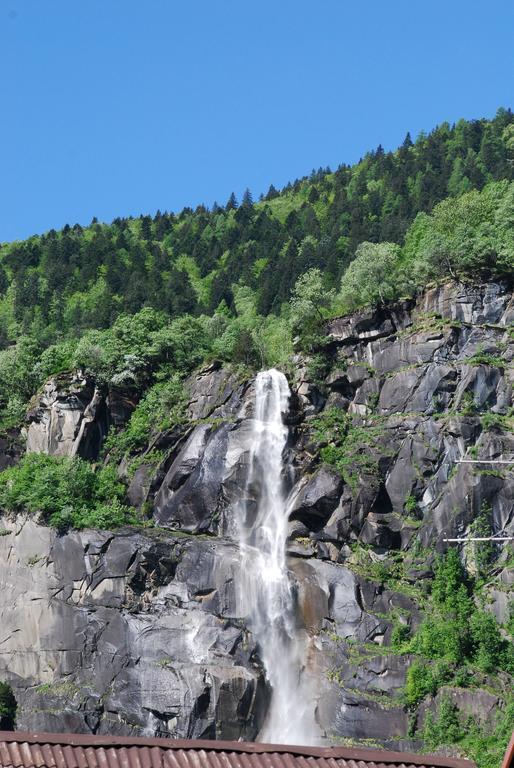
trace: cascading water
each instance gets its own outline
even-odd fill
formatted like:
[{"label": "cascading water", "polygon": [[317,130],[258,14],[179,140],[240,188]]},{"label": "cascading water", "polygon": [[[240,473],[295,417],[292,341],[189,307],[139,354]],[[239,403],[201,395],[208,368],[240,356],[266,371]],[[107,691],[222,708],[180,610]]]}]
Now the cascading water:
[{"label": "cascading water", "polygon": [[305,690],[308,676],[303,671],[307,649],[306,633],[297,628],[294,596],[286,562],[286,549],[288,525],[287,497],[284,482],[284,463],[283,456],[289,430],[283,422],[283,414],[287,411],[290,393],[286,377],[280,372],[273,369],[258,374],[255,384],[255,411],[251,426],[249,461],[246,485],[242,499],[235,507],[242,561],[242,574],[239,589],[240,607],[258,644],[271,692],[271,704],[258,740],[274,743],[311,744],[319,741],[319,731],[315,724],[312,699]]}]

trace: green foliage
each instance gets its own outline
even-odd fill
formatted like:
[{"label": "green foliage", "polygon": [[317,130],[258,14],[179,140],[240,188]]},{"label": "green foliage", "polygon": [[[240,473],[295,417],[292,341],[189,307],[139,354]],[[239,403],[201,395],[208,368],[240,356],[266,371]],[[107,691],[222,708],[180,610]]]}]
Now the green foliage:
[{"label": "green foliage", "polygon": [[8,512],[41,513],[42,519],[50,525],[61,530],[71,527],[80,529],[85,527],[108,528],[136,522],[134,510],[123,505],[124,487],[117,478],[116,469],[108,466],[97,469],[78,457],[57,457],[44,454],[28,454],[22,458],[19,464],[0,473],[0,506]]},{"label": "green foliage", "polygon": [[473,612],[473,605],[469,592],[467,576],[456,549],[451,549],[445,558],[437,560],[431,594],[433,609],[422,624],[411,645],[413,651],[429,659],[443,659],[454,664],[462,664],[471,651],[472,645],[468,624],[470,616]]},{"label": "green foliage", "polygon": [[42,351],[39,357],[37,364],[38,378],[44,380],[53,375],[72,370],[75,363],[76,341],[70,339],[53,344]]},{"label": "green foliage", "polygon": [[[421,660],[412,665],[415,671],[409,673],[407,684],[407,699],[410,705],[419,701],[412,691],[417,691],[422,698],[423,689],[432,694],[440,685],[453,677],[460,668],[470,665],[473,670],[489,673],[502,669],[510,674],[514,669],[514,656],[512,644],[504,639],[495,618],[492,614],[477,607],[473,597],[473,584],[469,579],[456,549],[451,549],[444,558],[439,558],[436,563],[429,607],[426,617],[416,634],[410,642],[408,650],[419,655],[422,659],[440,662],[449,675],[435,675],[434,668],[427,662]],[[430,685],[422,683],[429,679]]]},{"label": "green foliage", "polygon": [[431,750],[436,749],[442,745],[450,745],[456,743],[462,738],[463,730],[459,719],[457,707],[453,704],[448,696],[442,696],[436,718],[431,712],[427,713],[425,720],[424,727],[421,733],[423,739],[427,747]]},{"label": "green foliage", "polygon": [[435,695],[439,687],[450,679],[451,675],[447,664],[443,662],[434,663],[425,661],[420,659],[415,659],[408,669],[405,690],[405,701],[408,707],[414,707],[428,695]]},{"label": "green foliage", "polygon": [[467,757],[473,759],[479,768],[499,768],[514,728],[514,702],[508,703],[503,710],[497,710],[494,725],[485,724],[481,725],[471,718],[465,719],[448,696],[443,696],[435,716],[431,712],[427,713],[422,731],[418,734],[424,741],[426,751],[433,751],[444,746],[457,746]]},{"label": "green foliage", "polygon": [[364,242],[357,248],[355,257],[343,276],[341,284],[341,301],[344,308],[351,311],[360,307],[380,304],[401,294],[398,284],[397,264],[399,259],[400,250],[399,246],[391,243],[376,243]]},{"label": "green foliage", "polygon": [[378,421],[374,426],[365,427],[354,424],[347,413],[337,408],[330,408],[325,410],[312,421],[313,436],[320,447],[320,456],[322,461],[336,468],[351,487],[355,489],[360,476],[367,475],[376,475],[378,471],[378,463],[373,453],[373,449],[383,434],[383,430]]},{"label": "green foliage", "polygon": [[186,315],[171,321],[163,314],[149,308],[145,308],[134,315],[121,315],[108,330],[92,330],[85,333],[77,344],[72,362],[75,367],[83,369],[94,376],[99,381],[108,381],[120,385],[139,385],[151,371],[160,365],[166,365],[184,373],[193,369],[206,355],[208,344],[205,328],[201,319]]},{"label": "green foliage", "polygon": [[[494,544],[489,541],[483,541],[481,542],[473,542],[466,546],[466,555],[470,557],[477,578],[484,579],[488,573],[495,554]],[[480,512],[470,525],[470,534],[474,537],[489,537],[492,533],[491,521],[492,513],[491,506],[485,502],[482,505]]]},{"label": "green foliage", "polygon": [[411,631],[410,627],[406,624],[397,623],[393,628],[391,635],[391,647],[396,651],[400,651],[406,648],[406,645],[409,639],[410,639]]},{"label": "green foliage", "polygon": [[514,242],[512,233],[506,225],[504,214],[514,206],[514,184],[503,181],[489,184],[481,192],[474,190],[456,199],[447,199],[437,205],[431,215],[420,213],[406,236],[402,257],[403,263],[416,285],[422,286],[428,281],[449,276],[457,278],[463,276],[483,278],[509,276],[514,266]]},{"label": "green foliage", "polygon": [[[514,268],[514,236],[508,222],[512,222],[512,210],[514,206],[514,182],[500,181],[489,184],[481,191],[473,190],[456,198],[448,198],[437,204],[431,214],[420,212],[406,234],[403,247],[390,243],[363,243],[357,248],[355,258],[342,276],[340,301],[343,308],[349,310],[365,306],[373,306],[414,292],[433,280],[458,279],[486,279],[511,278]],[[478,353],[467,361],[471,364],[484,364],[502,367],[506,365],[501,357]]]},{"label": "green foliage", "polygon": [[466,362],[471,365],[487,365],[493,367],[497,367],[503,369],[505,366],[505,361],[501,357],[492,355],[487,353],[481,353],[479,352],[467,359]]},{"label": "green foliage", "polygon": [[[101,382],[146,388],[162,364],[181,374],[212,358],[252,368],[286,364],[293,333],[303,350],[314,351],[323,344],[323,320],[336,310],[379,303],[451,275],[471,278],[511,276],[513,261],[513,216],[512,113],[502,110],[493,121],[460,122],[454,127],[443,125],[413,143],[407,140],[395,153],[370,152],[354,167],[341,166],[333,173],[323,168],[277,192],[274,187],[262,202],[254,204],[248,194],[240,207],[232,197],[226,207],[185,209],[178,215],[158,212],[135,220],[118,218],[110,225],[71,226],[0,247],[0,427],[18,424],[29,400],[48,376],[80,366]],[[335,300],[333,291],[342,279],[341,295]]]},{"label": "green foliage", "polygon": [[[322,272],[326,291],[338,285],[358,246],[377,255],[376,270],[371,272],[370,296],[365,285],[357,285],[351,304],[388,298],[397,290],[388,271],[384,270],[417,214],[402,260],[417,262],[412,275],[418,284],[452,272],[508,274],[512,264],[512,194],[507,185],[512,179],[512,113],[503,110],[493,119],[439,126],[413,143],[409,139],[395,152],[372,151],[353,167],[343,165],[334,172],[322,168],[278,191],[273,186],[263,202],[254,204],[248,195],[240,208],[232,197],[225,208],[200,206],[174,214],[158,212],[153,218],[117,219],[109,225],[93,222],[89,227],[71,226],[0,247],[0,348],[14,342],[21,335],[29,335],[48,347],[67,338],[80,338],[86,331],[109,329],[120,315],[132,315],[147,307],[171,318],[214,311],[223,300],[233,313],[233,285],[243,284],[256,293],[258,315],[278,314],[301,276],[316,268]],[[430,217],[430,212],[449,195],[453,196]],[[384,274],[383,283],[377,281],[377,274]]]},{"label": "green foliage", "polygon": [[500,668],[509,668],[509,653],[495,618],[491,613],[481,610],[475,610],[471,615],[469,622],[470,633],[473,652],[473,659],[477,668],[485,673],[491,673]]},{"label": "green foliage", "polygon": [[461,732],[461,736],[458,743],[468,757],[474,760],[479,768],[498,768],[501,764],[505,752],[514,729],[514,702],[509,702],[503,711],[499,711],[493,729],[486,724],[481,727],[473,722],[468,722]]},{"label": "green foliage", "polygon": [[290,317],[293,331],[299,338],[301,347],[307,351],[311,350],[322,343],[324,335],[323,330],[324,321],[328,314],[328,310],[334,298],[334,292],[327,289],[323,282],[322,272],[316,268],[308,271],[297,280],[290,303]]},{"label": "green foliage", "polygon": [[257,312],[256,293],[244,285],[232,285],[236,317],[231,317],[225,305],[220,306],[215,314],[206,323],[210,344],[210,356],[222,361],[243,365],[253,370],[264,367],[279,366],[285,367],[292,352],[292,344],[290,326],[286,318],[271,315],[264,317]]},{"label": "green foliage", "polygon": [[131,416],[130,420],[126,428],[121,433],[111,433],[106,441],[105,452],[114,453],[118,456],[126,452],[135,452],[149,444],[153,435],[181,424],[185,418],[186,395],[181,378],[176,373],[166,380],[158,382],[148,389]]},{"label": "green foliage", "polygon": [[436,606],[441,609],[447,609],[451,611],[460,610],[465,612],[468,609],[466,605],[461,605],[463,598],[463,594],[462,590],[467,594],[468,581],[466,572],[458,553],[457,549],[453,548],[443,557],[438,559],[435,566],[435,574],[432,587],[432,597]]},{"label": "green foliage", "polygon": [[473,392],[469,391],[465,391],[462,396],[459,408],[458,409],[463,415],[468,416],[473,416],[476,412],[477,408],[476,407],[475,398]]},{"label": "green foliage", "polygon": [[509,429],[511,425],[514,414],[514,410],[509,408],[509,413],[505,415],[489,411],[481,414],[480,418],[483,429],[487,431],[498,429]]},{"label": "green foliage", "polygon": [[11,687],[6,682],[0,682],[0,728],[4,730],[14,730],[17,707],[17,703]]},{"label": "green foliage", "polygon": [[42,378],[36,367],[41,346],[37,340],[23,335],[18,340],[16,344],[0,352],[0,405],[5,408],[11,398],[16,397],[23,402],[27,401],[40,383]]}]

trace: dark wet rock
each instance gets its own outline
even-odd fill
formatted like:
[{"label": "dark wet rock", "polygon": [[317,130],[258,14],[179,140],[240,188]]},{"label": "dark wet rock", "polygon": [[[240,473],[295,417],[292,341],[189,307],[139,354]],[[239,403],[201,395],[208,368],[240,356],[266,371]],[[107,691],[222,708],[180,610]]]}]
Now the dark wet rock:
[{"label": "dark wet rock", "polygon": [[381,380],[373,378],[369,378],[363,382],[361,386],[357,390],[353,399],[350,403],[348,409],[350,413],[355,413],[362,416],[369,415],[375,408],[379,399],[379,395],[382,384]]},{"label": "dark wet rock", "polygon": [[374,738],[380,741],[396,737],[400,738],[407,733],[408,725],[408,715],[404,708],[399,703],[394,706],[384,697],[383,706],[380,701],[370,697],[368,699],[357,692],[343,691],[340,698],[339,710],[336,716],[337,731],[338,735],[355,739],[368,739],[370,733],[374,734]]},{"label": "dark wet rock", "polygon": [[379,374],[386,374],[399,369],[426,364],[436,360],[444,359],[444,350],[451,340],[453,329],[449,328],[442,330],[432,330],[416,332],[410,329],[407,336],[376,341],[369,344],[370,356],[373,366]]},{"label": "dark wet rock", "polygon": [[366,366],[358,364],[346,365],[344,369],[336,369],[331,372],[326,380],[326,384],[329,389],[342,394],[351,399],[354,394],[356,389],[362,385],[365,380],[370,378],[371,375],[369,370]]},{"label": "dark wet rock", "polygon": [[378,550],[393,550],[400,549],[402,541],[400,534],[403,526],[401,519],[394,514],[382,514],[370,512],[367,516],[360,533],[359,539],[365,544],[374,546]]},{"label": "dark wet rock", "polygon": [[417,313],[438,313],[441,317],[466,323],[482,324],[487,323],[500,323],[509,303],[510,297],[505,285],[494,283],[474,287],[466,284],[449,283],[429,290],[418,301]]},{"label": "dark wet rock", "polygon": [[21,436],[19,430],[15,429],[8,429],[0,435],[0,471],[16,464],[24,452],[25,447]]},{"label": "dark wet rock", "polygon": [[443,685],[435,697],[423,702],[418,712],[418,727],[422,728],[428,713],[436,716],[443,701],[448,700],[453,704],[466,720],[470,718],[475,722],[485,726],[493,727],[501,701],[499,697],[485,690],[475,689],[453,688]]},{"label": "dark wet rock", "polygon": [[110,423],[117,427],[121,427],[128,423],[133,412],[137,406],[139,400],[140,394],[138,390],[125,387],[116,386],[111,384],[108,391],[107,402]]},{"label": "dark wet rock", "polygon": [[365,340],[370,341],[383,336],[389,336],[395,329],[395,325],[391,317],[381,310],[358,313],[347,317],[338,318],[329,322],[327,327],[329,339],[334,342],[339,344]]},{"label": "dark wet rock", "polygon": [[139,509],[144,505],[148,498],[149,492],[152,485],[152,480],[155,474],[155,467],[151,465],[143,464],[136,469],[128,487],[127,494],[130,504]]},{"label": "dark wet rock", "polygon": [[423,376],[423,370],[420,368],[414,368],[396,373],[387,378],[382,387],[378,404],[379,412],[384,414],[401,413],[411,410],[408,406]]},{"label": "dark wet rock", "polygon": [[191,434],[186,444],[168,471],[155,499],[155,518],[158,524],[187,531],[202,532],[215,530],[219,517],[221,482],[225,468],[225,457],[227,442],[228,428],[225,424],[214,432],[209,424],[200,424]]},{"label": "dark wet rock", "polygon": [[237,392],[242,388],[236,378],[229,370],[218,365],[211,365],[189,379],[187,385],[189,394],[188,417],[192,420],[204,419],[208,417],[224,417],[234,409],[234,401],[238,396]]},{"label": "dark wet rock", "polygon": [[353,498],[349,488],[346,485],[343,490],[338,504],[321,532],[319,536],[321,540],[336,542],[343,542],[349,540],[352,528],[353,516]]},{"label": "dark wet rock", "polygon": [[329,467],[322,466],[311,477],[307,478],[297,493],[290,512],[290,520],[300,520],[310,530],[316,531],[323,527],[338,503],[343,484],[341,476]]}]

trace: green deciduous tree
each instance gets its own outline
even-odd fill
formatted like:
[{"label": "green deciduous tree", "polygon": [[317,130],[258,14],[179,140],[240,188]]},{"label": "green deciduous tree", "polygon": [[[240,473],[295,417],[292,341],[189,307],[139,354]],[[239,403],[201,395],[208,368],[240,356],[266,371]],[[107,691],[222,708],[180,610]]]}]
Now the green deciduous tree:
[{"label": "green deciduous tree", "polygon": [[327,316],[327,312],[334,299],[334,292],[325,287],[322,274],[319,269],[315,268],[309,270],[297,280],[290,303],[290,317],[293,333],[297,335],[303,348],[309,350],[321,342],[323,325]]},{"label": "green deciduous tree", "polygon": [[368,305],[376,305],[400,295],[401,290],[399,274],[397,268],[399,263],[400,247],[391,243],[373,243],[365,242],[358,247],[355,257],[342,277],[340,297],[344,308],[351,310]]}]

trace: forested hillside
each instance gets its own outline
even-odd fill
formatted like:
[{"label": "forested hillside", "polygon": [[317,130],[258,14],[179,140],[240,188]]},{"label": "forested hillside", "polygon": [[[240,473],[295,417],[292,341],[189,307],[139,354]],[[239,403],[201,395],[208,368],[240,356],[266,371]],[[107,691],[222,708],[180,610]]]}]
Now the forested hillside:
[{"label": "forested hillside", "polygon": [[[512,239],[514,156],[514,115],[503,108],[493,120],[460,121],[454,126],[444,124],[413,142],[409,134],[396,152],[372,151],[353,167],[342,165],[334,172],[321,169],[279,191],[271,186],[265,198],[254,204],[248,190],[239,206],[233,194],[226,205],[145,216],[83,227],[77,224],[0,247],[0,386],[0,411],[4,427],[17,422],[32,394],[48,375],[79,365],[105,378],[153,379],[160,366],[181,375],[204,359],[215,358],[256,367],[285,358],[291,349],[291,333],[309,336],[309,324],[319,318],[366,304],[411,294],[429,280],[448,277],[491,278],[512,277]],[[359,258],[347,272],[360,245]],[[389,243],[379,248],[366,244]]]},{"label": "forested hillside", "polygon": [[323,738],[395,747],[438,749],[474,756],[482,768],[495,768],[514,722],[514,569],[511,545],[479,545],[448,551],[447,535],[513,533],[513,458],[514,114],[502,108],[494,119],[444,124],[387,154],[380,146],[355,165],[317,171],[254,202],[249,191],[226,204],[65,228],[0,246],[0,447],[1,577],[18,590],[0,608],[6,636],[0,675],[16,692],[0,683],[0,717],[29,729],[134,734],[256,739],[273,696],[258,640],[233,591],[242,567],[234,524],[242,497],[250,510],[262,490],[248,468],[254,446],[255,372],[275,366],[288,393],[274,415],[284,433],[282,511],[287,515],[283,575],[293,601],[295,630],[305,635],[316,697],[315,720]]}]

